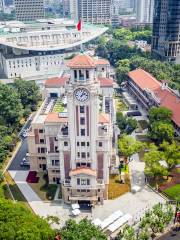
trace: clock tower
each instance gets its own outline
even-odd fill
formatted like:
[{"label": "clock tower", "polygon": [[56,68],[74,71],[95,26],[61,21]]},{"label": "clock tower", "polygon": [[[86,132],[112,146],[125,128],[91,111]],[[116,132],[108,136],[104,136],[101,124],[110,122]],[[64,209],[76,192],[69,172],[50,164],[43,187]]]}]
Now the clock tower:
[{"label": "clock tower", "polygon": [[[110,151],[111,141],[109,123],[110,125],[110,118],[108,118],[107,114],[100,114],[99,100],[100,88],[100,84],[96,75],[96,67],[94,59],[86,55],[82,54],[75,57],[69,61],[68,66],[70,69],[70,79],[66,87],[68,123],[68,136],[70,151],[68,157],[64,154],[64,161],[61,161],[61,178],[64,182],[62,191],[63,193],[64,200],[68,202],[73,202],[95,204],[99,202],[103,203],[103,199],[107,199],[107,193],[109,177]],[[101,148],[104,146],[105,150]]]}]

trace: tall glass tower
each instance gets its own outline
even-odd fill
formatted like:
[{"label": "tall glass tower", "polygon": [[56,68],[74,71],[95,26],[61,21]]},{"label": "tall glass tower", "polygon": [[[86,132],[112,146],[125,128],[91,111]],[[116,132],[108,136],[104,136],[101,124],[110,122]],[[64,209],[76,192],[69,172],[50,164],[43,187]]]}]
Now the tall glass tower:
[{"label": "tall glass tower", "polygon": [[154,8],[153,25],[152,49],[152,54],[163,60],[169,61],[171,62],[180,63],[180,0],[155,0]]}]

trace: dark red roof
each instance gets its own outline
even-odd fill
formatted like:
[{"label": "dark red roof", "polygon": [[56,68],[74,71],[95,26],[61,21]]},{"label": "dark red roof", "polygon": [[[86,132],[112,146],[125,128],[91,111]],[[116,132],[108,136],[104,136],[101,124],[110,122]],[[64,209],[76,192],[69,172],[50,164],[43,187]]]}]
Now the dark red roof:
[{"label": "dark red roof", "polygon": [[47,87],[57,87],[64,86],[68,80],[70,78],[66,77],[53,77],[55,78],[50,78],[46,80],[45,85]]},{"label": "dark red roof", "polygon": [[114,83],[112,79],[106,78],[99,78],[101,88],[102,87],[113,87],[113,83]]},{"label": "dark red roof", "polygon": [[82,54],[78,55],[73,58],[68,62],[67,66],[71,68],[95,68],[95,62],[93,58],[85,54]]},{"label": "dark red roof", "polygon": [[155,96],[159,99],[160,103],[160,107],[161,106],[165,107],[171,110],[173,115],[172,118],[172,119],[180,128],[180,98],[172,92],[172,90],[168,88],[163,89],[162,87],[162,83],[160,82],[147,72],[141,69],[137,69],[135,70],[128,73],[130,74],[128,74],[132,81],[134,81],[139,87],[139,88],[143,90],[148,89],[154,92]]}]

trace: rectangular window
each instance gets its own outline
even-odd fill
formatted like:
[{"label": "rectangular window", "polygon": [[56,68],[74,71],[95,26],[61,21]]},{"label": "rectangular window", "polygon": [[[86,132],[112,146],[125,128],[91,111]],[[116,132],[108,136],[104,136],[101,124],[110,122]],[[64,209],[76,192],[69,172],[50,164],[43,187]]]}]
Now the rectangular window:
[{"label": "rectangular window", "polygon": [[87,146],[89,146],[89,142],[87,142]]},{"label": "rectangular window", "polygon": [[77,157],[80,157],[80,152],[77,152]]},{"label": "rectangular window", "polygon": [[85,118],[83,117],[80,118],[80,123],[81,125],[85,125]]},{"label": "rectangular window", "polygon": [[82,165],[80,163],[76,163],[76,167],[78,168]]},{"label": "rectangular window", "polygon": [[80,124],[83,125],[85,124],[85,119],[86,118],[82,117],[80,119]]},{"label": "rectangular window", "polygon": [[90,157],[90,153],[88,151],[87,153],[87,157],[89,158]]},{"label": "rectangular window", "polygon": [[77,79],[77,70],[74,70],[74,79]]},{"label": "rectangular window", "polygon": [[77,178],[77,185],[80,185],[80,178]]},{"label": "rectangular window", "polygon": [[85,146],[85,142],[81,142],[81,146]]},{"label": "rectangular window", "polygon": [[99,142],[99,147],[102,147],[102,142]]},{"label": "rectangular window", "polygon": [[87,163],[87,167],[90,168],[91,166],[91,164],[89,163]]},{"label": "rectangular window", "polygon": [[81,155],[82,158],[86,158],[86,153],[84,152],[82,152]]},{"label": "rectangular window", "polygon": [[58,153],[59,153],[58,147],[56,145],[55,147],[55,152]]},{"label": "rectangular window", "polygon": [[90,179],[87,179],[87,185],[90,185]]},{"label": "rectangular window", "polygon": [[64,142],[64,146],[68,146],[68,142]]},{"label": "rectangular window", "polygon": [[81,185],[86,185],[87,183],[86,179],[81,179]]},{"label": "rectangular window", "polygon": [[86,79],[89,79],[89,72],[90,71],[86,70]]},{"label": "rectangular window", "polygon": [[40,143],[45,143],[45,140],[44,139],[40,139]]},{"label": "rectangular window", "polygon": [[85,113],[85,107],[84,106],[80,106],[80,113]]},{"label": "rectangular window", "polygon": [[58,141],[58,138],[56,137],[54,137],[54,141]]},{"label": "rectangular window", "polygon": [[43,133],[45,131],[43,129],[39,129],[39,133]]},{"label": "rectangular window", "polygon": [[77,146],[79,146],[79,142],[77,142]]},{"label": "rectangular window", "polygon": [[85,136],[85,129],[81,129],[81,136]]}]

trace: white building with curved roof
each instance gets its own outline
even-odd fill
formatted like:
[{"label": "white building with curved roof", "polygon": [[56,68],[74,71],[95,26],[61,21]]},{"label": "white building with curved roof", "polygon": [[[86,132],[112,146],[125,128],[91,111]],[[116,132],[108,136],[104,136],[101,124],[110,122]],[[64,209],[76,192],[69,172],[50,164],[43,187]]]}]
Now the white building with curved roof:
[{"label": "white building with curved roof", "polygon": [[73,53],[79,51],[81,44],[86,43],[98,37],[106,31],[108,31],[106,27],[90,25],[84,24],[81,31],[77,31],[75,22],[70,20],[56,19],[49,19],[47,20],[43,19],[28,24],[18,21],[5,22],[0,23],[0,63],[1,73],[3,73],[4,77],[12,79],[18,77],[35,79],[45,75],[58,75],[65,70],[65,59]]}]

